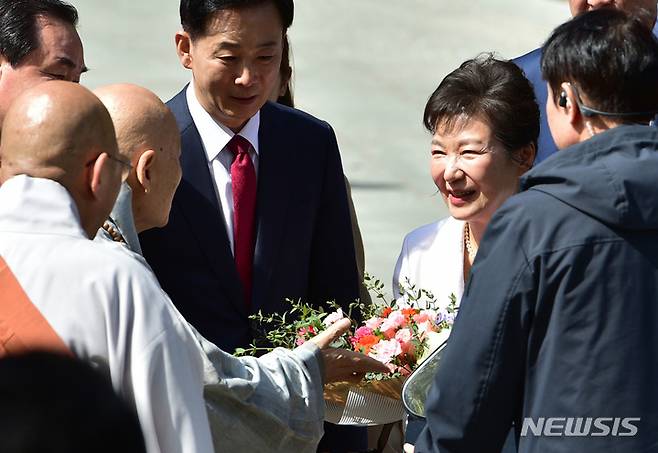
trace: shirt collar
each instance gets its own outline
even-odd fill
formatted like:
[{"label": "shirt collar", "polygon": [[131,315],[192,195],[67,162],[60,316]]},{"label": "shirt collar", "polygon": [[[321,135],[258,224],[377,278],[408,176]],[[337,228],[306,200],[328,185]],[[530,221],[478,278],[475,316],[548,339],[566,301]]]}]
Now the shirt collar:
[{"label": "shirt collar", "polygon": [[[202,107],[196,96],[193,80],[188,86],[186,90],[186,99],[191,116],[199,133],[209,163],[213,161],[224,148],[235,134],[229,128],[218,122]],[[255,115],[251,117],[242,129],[238,134],[242,136],[249,141],[258,156],[259,150],[259,145],[258,134],[260,122],[260,110]]]}]

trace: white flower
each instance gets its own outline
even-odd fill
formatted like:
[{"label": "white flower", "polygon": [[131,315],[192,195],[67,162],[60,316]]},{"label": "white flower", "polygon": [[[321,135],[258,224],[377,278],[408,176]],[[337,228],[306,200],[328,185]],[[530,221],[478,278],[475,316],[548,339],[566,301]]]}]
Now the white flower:
[{"label": "white flower", "polygon": [[341,308],[338,309],[338,310],[326,316],[323,321],[324,325],[328,327],[337,321],[343,318],[344,316]]}]

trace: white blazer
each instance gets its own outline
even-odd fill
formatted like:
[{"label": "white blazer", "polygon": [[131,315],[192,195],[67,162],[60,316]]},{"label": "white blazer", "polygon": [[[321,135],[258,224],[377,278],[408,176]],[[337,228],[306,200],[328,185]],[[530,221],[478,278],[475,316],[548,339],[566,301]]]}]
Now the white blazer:
[{"label": "white blazer", "polygon": [[451,217],[447,217],[437,222],[422,226],[406,234],[393,276],[393,293],[396,298],[400,297],[399,285],[408,286],[406,279],[418,289],[424,289],[432,292],[440,308],[446,307],[450,302],[450,295],[454,294],[459,302],[463,294],[464,288],[463,261],[463,234],[464,222]]}]

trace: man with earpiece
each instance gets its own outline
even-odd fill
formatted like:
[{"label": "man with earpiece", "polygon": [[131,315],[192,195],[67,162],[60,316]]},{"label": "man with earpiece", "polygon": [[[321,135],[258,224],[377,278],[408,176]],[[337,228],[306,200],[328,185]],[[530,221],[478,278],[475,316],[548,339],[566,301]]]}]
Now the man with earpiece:
[{"label": "man with earpiece", "polygon": [[584,13],[557,28],[543,47],[541,66],[548,92],[547,113],[551,134],[560,151],[521,178],[521,192],[507,200],[491,220],[479,249],[454,327],[426,403],[427,425],[416,442],[415,452],[499,452],[513,422],[518,436],[518,452],[656,452],[658,425],[658,145],[658,129],[646,126],[658,111],[658,42],[646,25],[618,10],[609,8]]},{"label": "man with earpiece", "polygon": [[[540,109],[541,115],[540,134],[538,140],[537,156],[535,164],[541,162],[556,152],[558,148],[551,135],[547,121],[546,102],[548,94],[540,65],[543,50],[539,48],[513,60],[524,72],[533,85]],[[656,23],[657,9],[656,0],[569,0],[569,6],[573,17],[588,11],[604,8],[615,8],[638,17],[648,27],[654,27]],[[658,25],[653,30],[658,37]]]}]

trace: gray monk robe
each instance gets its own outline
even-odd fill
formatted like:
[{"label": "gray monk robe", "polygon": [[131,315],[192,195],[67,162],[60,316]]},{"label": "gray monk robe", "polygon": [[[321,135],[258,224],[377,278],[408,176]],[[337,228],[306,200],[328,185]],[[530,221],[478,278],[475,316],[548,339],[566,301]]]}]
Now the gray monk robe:
[{"label": "gray monk robe", "polygon": [[[215,451],[301,452],[315,452],[323,431],[324,407],[322,375],[323,362],[318,347],[309,343],[292,351],[280,348],[259,358],[237,358],[223,351],[200,335],[190,324],[189,327],[196,336],[200,354],[204,363],[204,395]],[[132,215],[130,187],[124,184],[112,214],[110,224],[99,230],[96,241],[116,241],[121,236],[125,251],[150,269],[143,257],[139,254],[139,245]]]}]

